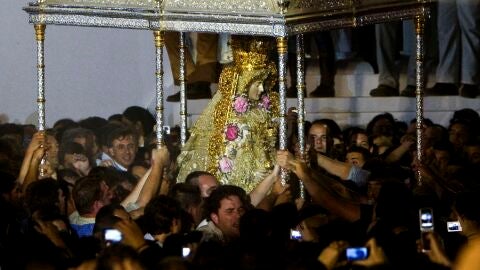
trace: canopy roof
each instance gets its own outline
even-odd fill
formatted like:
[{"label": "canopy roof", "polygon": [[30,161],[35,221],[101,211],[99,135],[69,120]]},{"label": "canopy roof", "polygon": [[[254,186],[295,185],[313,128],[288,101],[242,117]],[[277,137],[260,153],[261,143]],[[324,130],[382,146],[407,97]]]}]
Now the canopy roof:
[{"label": "canopy roof", "polygon": [[30,22],[35,23],[99,27],[109,27],[194,32],[209,32],[277,36],[285,36],[314,31],[350,27],[360,25],[411,18],[421,13],[432,0],[239,0],[165,0],[161,1],[153,0],[45,0],[30,4],[25,9],[30,15]]}]

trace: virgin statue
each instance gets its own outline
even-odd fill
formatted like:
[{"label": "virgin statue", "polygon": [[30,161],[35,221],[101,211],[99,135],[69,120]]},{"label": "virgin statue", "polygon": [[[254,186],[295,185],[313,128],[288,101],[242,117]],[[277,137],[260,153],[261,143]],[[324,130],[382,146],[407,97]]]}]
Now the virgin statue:
[{"label": "virgin statue", "polygon": [[223,68],[219,82],[218,90],[206,108],[190,130],[190,137],[183,148],[178,158],[179,170],[178,181],[184,181],[186,176],[192,171],[207,171],[215,175],[221,183],[239,186],[250,192],[273,166],[275,159],[278,124],[278,93],[274,92],[277,75],[275,63],[269,59],[269,49],[274,48],[272,41],[265,37],[259,37],[233,36],[232,40],[233,62]]}]

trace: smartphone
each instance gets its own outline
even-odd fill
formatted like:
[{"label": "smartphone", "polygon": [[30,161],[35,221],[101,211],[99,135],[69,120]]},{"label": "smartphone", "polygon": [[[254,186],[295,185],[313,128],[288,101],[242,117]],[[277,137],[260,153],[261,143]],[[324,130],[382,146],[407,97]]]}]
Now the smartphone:
[{"label": "smartphone", "polygon": [[462,231],[462,229],[461,225],[459,221],[448,221],[447,224],[447,231],[450,232],[457,232]]},{"label": "smartphone", "polygon": [[117,243],[122,241],[123,237],[122,233],[119,230],[111,228],[109,229],[105,229],[104,232],[104,240],[107,242],[113,243]]},{"label": "smartphone", "polygon": [[302,238],[301,232],[299,230],[295,230],[291,229],[290,232],[290,239],[295,240],[301,240]]},{"label": "smartphone", "polygon": [[363,260],[367,258],[368,258],[369,254],[368,249],[367,247],[351,247],[346,249],[346,257],[348,261],[352,261]]},{"label": "smartphone", "polygon": [[423,232],[430,232],[434,230],[434,224],[433,209],[431,208],[421,208],[419,211],[420,231]]},{"label": "smartphone", "polygon": [[430,249],[430,243],[426,237],[427,235],[428,234],[434,231],[434,222],[433,209],[431,208],[423,208],[419,209],[419,223],[421,234],[421,241],[422,251],[429,251]]},{"label": "smartphone", "polygon": [[182,255],[184,258],[189,256],[191,251],[192,250],[188,247],[183,247],[182,250]]}]

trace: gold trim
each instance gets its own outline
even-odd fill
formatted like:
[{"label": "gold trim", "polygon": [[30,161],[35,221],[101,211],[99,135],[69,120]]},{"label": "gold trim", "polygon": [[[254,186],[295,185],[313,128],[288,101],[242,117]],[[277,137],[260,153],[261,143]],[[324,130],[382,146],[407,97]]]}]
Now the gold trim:
[{"label": "gold trim", "polygon": [[424,35],[424,30],[425,18],[423,14],[422,14],[415,16],[415,33],[418,35]]},{"label": "gold trim", "polygon": [[155,43],[155,47],[158,48],[159,48],[163,47],[164,43],[164,33],[163,31],[155,30],[157,31],[153,31]]},{"label": "gold trim", "polygon": [[287,52],[288,47],[287,44],[287,38],[285,37],[278,37],[277,40],[277,51],[280,55],[288,53]]},{"label": "gold trim", "polygon": [[45,39],[45,33],[46,25],[44,24],[35,24],[34,26],[36,38],[37,41],[44,41]]}]

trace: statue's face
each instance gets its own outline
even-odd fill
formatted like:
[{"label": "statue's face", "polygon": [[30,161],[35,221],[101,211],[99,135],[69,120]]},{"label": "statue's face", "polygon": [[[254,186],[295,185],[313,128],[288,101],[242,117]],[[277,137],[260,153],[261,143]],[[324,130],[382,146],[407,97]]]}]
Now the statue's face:
[{"label": "statue's face", "polygon": [[261,81],[254,81],[250,86],[248,91],[248,95],[251,100],[259,100],[260,96],[261,96],[262,92],[264,92],[263,82]]}]

